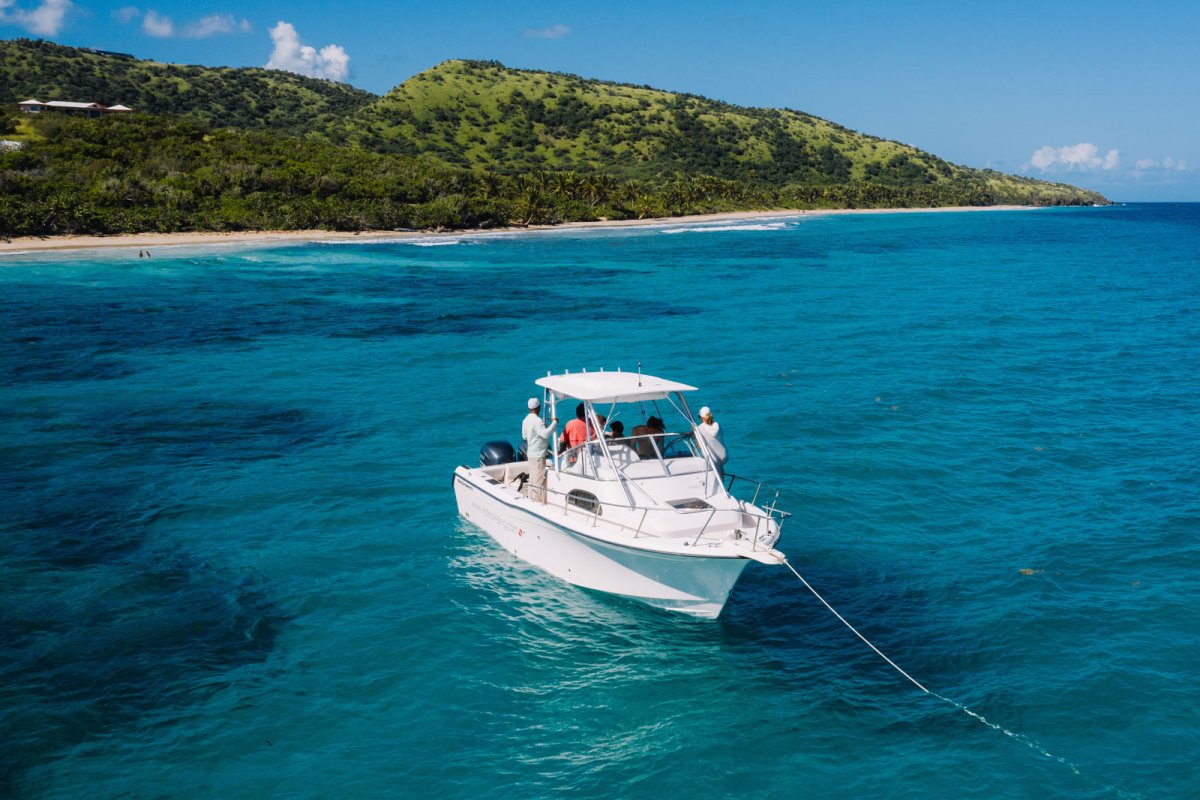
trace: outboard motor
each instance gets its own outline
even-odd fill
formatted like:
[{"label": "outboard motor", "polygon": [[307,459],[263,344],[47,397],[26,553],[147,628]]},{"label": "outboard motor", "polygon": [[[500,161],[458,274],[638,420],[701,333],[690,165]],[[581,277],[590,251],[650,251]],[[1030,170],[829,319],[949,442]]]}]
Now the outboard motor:
[{"label": "outboard motor", "polygon": [[480,454],[480,466],[484,467],[516,462],[516,456],[512,446],[508,441],[497,440],[487,442],[482,446]]}]

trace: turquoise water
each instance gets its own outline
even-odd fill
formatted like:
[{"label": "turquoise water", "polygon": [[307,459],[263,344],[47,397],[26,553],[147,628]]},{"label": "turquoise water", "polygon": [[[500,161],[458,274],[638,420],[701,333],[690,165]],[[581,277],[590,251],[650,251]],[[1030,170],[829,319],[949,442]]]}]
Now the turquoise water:
[{"label": "turquoise water", "polygon": [[[0,257],[0,502],[4,507],[0,563],[0,723],[5,741],[0,795],[13,797],[900,798],[1188,797],[1200,790],[1197,587],[1200,583],[1200,206],[1133,205],[1100,209],[804,218],[756,223],[272,247],[159,248],[145,261],[133,250]],[[790,518],[780,545],[803,576],[875,645],[942,700],[919,691],[851,634],[785,568],[749,567],[719,621],[694,621],[565,585],[517,562],[456,516],[449,475],[489,438],[516,438],[534,377],[562,369],[637,368],[697,385],[725,430],[732,470],[779,487]]]}]

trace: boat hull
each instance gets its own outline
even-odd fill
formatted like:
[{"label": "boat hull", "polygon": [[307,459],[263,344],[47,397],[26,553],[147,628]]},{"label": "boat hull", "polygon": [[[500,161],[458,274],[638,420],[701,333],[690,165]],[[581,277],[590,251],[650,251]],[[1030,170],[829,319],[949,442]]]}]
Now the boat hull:
[{"label": "boat hull", "polygon": [[623,546],[589,534],[576,516],[565,516],[561,508],[532,503],[522,497],[504,498],[471,480],[461,470],[455,474],[454,489],[460,514],[518,558],[574,585],[635,599],[649,605],[702,618],[716,618],[721,612],[730,593],[749,561],[742,556],[684,555]]}]

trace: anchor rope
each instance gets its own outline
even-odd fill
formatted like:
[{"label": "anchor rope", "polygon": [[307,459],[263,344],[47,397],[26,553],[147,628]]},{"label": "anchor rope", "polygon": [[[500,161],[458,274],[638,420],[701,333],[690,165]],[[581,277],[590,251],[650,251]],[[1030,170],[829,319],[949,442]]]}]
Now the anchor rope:
[{"label": "anchor rope", "polygon": [[820,595],[796,569],[791,564],[786,558],[782,562],[797,577],[812,594],[852,632],[890,665],[914,685],[926,694],[934,694],[896,664],[865,637]]},{"label": "anchor rope", "polygon": [[[1075,775],[1082,775],[1077,765],[1064,758],[1050,753],[1034,740],[1022,734],[1010,730],[988,719],[964,705],[930,690],[924,686],[900,667],[874,645],[823,598],[795,568],[785,558],[781,561],[825,607],[853,633],[906,679],[923,692],[948,704],[977,720],[988,727],[1017,741],[1044,757],[1058,762],[1069,768]],[[1132,796],[1115,786],[1105,786],[1104,789],[1124,797]]]}]

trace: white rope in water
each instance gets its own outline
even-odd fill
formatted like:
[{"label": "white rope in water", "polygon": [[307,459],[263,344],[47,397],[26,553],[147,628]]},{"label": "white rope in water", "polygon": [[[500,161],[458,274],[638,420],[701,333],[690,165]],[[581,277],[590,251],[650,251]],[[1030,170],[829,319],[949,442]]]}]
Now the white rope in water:
[{"label": "white rope in water", "polygon": [[891,666],[923,692],[929,694],[933,693],[913,678],[878,649],[825,600],[785,558],[782,563],[787,566],[815,597],[848,628]]},{"label": "white rope in water", "polygon": [[[1016,740],[1043,756],[1068,766],[1077,776],[1081,774],[1076,765],[1061,757],[1053,755],[1032,739],[990,721],[964,705],[929,690],[901,668],[867,639],[821,596],[795,568],[785,558],[782,562],[828,610],[861,640],[898,672],[923,692],[947,703],[979,721],[983,724]],[[1115,787],[1104,787],[1123,796],[1129,796]]]}]

